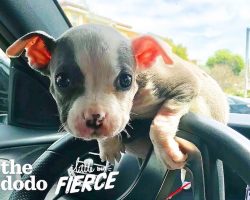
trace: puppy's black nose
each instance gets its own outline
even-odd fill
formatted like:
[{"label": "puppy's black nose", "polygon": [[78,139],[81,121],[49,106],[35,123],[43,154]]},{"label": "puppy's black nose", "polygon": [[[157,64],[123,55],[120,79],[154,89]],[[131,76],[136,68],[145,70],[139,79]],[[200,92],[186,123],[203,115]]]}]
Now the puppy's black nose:
[{"label": "puppy's black nose", "polygon": [[86,122],[86,126],[93,129],[97,129],[101,127],[103,123],[104,117],[99,114],[92,114],[92,119],[87,119]]}]

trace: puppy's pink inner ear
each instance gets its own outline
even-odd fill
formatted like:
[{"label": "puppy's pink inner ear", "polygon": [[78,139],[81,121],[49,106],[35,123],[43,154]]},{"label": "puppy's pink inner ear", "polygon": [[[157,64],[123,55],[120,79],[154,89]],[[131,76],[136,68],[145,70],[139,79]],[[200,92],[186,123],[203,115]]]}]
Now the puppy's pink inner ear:
[{"label": "puppy's pink inner ear", "polygon": [[155,61],[158,56],[162,56],[163,59],[166,64],[173,64],[173,63],[172,59],[171,59],[160,45],[156,40],[149,36],[144,36],[139,38],[138,38],[133,41],[132,42],[132,48],[136,61],[137,67],[139,67],[141,69],[146,69],[150,67]]},{"label": "puppy's pink inner ear", "polygon": [[45,68],[50,61],[51,59],[51,55],[49,51],[47,49],[44,42],[39,36],[35,36],[29,41],[25,47],[26,51],[26,55],[28,58],[30,66],[31,65],[37,68],[42,69],[40,68]]}]

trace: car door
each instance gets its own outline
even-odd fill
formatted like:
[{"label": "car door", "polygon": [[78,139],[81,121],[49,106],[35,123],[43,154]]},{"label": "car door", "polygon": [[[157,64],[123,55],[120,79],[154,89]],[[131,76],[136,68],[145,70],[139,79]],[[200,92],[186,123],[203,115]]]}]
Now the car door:
[{"label": "car door", "polygon": [[[10,61],[3,53],[12,42],[27,32],[35,30],[43,30],[49,32],[56,37],[69,27],[56,3],[52,1],[25,1],[6,1],[1,3],[0,12],[0,46],[1,50],[0,69],[0,158],[0,162],[8,162],[13,159],[15,163],[23,165],[28,163],[32,164],[53,142],[62,137],[63,133],[58,133],[59,127],[59,122],[56,105],[48,90],[49,82],[46,77],[42,77],[36,72],[30,70],[24,57]],[[1,199],[8,199],[9,194],[13,191],[8,191],[0,190],[0,195]],[[8,174],[0,173],[0,182],[5,179]],[[19,175],[13,177],[13,179],[20,179]],[[47,9],[38,9],[42,6]]]},{"label": "car door", "polygon": [[[7,75],[3,72],[2,81],[5,85],[2,88],[4,96],[0,106],[4,112],[4,116],[0,127],[0,161],[13,159],[17,163],[21,164],[32,163],[52,143],[64,135],[64,133],[58,133],[59,128],[59,124],[56,105],[48,90],[49,84],[49,80],[29,68],[27,62],[24,57],[20,57],[11,61],[7,67],[9,69]],[[70,23],[62,11],[57,1],[45,0],[41,1],[33,0],[23,0],[21,1],[11,0],[1,2],[0,11],[0,47],[4,52],[8,46],[18,38],[27,33],[36,30],[42,30],[47,32],[56,38],[62,33],[70,27]],[[250,124],[246,117],[242,115],[234,115],[231,119],[230,126],[234,128],[249,138]],[[241,191],[240,195],[244,195],[243,186],[236,175],[228,168],[228,174],[226,170],[226,177],[229,179],[225,181],[229,183],[228,191],[235,195],[235,192]],[[0,191],[0,195],[1,199],[7,199],[10,191]],[[1,174],[0,181],[5,179],[5,175]],[[240,186],[240,189],[236,189],[236,185]],[[6,103],[6,94],[9,100]],[[8,84],[5,83],[7,78]]]}]

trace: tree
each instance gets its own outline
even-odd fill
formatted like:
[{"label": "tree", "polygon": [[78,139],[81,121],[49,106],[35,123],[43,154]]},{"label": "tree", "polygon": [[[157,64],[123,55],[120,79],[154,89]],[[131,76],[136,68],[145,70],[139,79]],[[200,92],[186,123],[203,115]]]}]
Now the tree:
[{"label": "tree", "polygon": [[233,72],[235,75],[239,75],[242,70],[244,67],[244,63],[243,59],[240,55],[234,54],[230,51],[226,49],[223,49],[216,51],[213,56],[209,57],[206,63],[207,66],[211,68],[212,68],[216,65],[222,65],[230,67]]},{"label": "tree", "polygon": [[225,93],[236,96],[243,96],[244,92],[244,74],[236,75],[235,74],[230,68],[224,65],[215,65],[215,66],[209,69],[208,70],[207,72],[217,81]]},{"label": "tree", "polygon": [[168,38],[161,38],[164,40],[172,47],[173,54],[174,53],[180,57],[185,60],[189,60],[188,57],[187,50],[186,46],[185,48],[182,44],[175,44],[172,39]]},{"label": "tree", "polygon": [[179,44],[172,47],[173,52],[185,60],[188,60],[187,50],[186,47],[182,46],[184,45]]}]

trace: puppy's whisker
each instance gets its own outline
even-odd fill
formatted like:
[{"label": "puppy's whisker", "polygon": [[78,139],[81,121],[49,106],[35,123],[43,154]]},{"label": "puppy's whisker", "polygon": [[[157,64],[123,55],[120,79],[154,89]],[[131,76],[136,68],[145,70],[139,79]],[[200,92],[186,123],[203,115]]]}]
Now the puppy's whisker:
[{"label": "puppy's whisker", "polygon": [[122,142],[122,136],[120,132],[117,136],[118,136],[118,140]]},{"label": "puppy's whisker", "polygon": [[127,138],[131,138],[131,136],[125,128],[123,131],[124,132],[125,132],[127,136]]},{"label": "puppy's whisker", "polygon": [[60,132],[62,127],[62,125],[60,125],[58,131],[56,132]]},{"label": "puppy's whisker", "polygon": [[138,116],[139,114],[132,112],[130,112],[131,115],[135,115]]},{"label": "puppy's whisker", "polygon": [[126,124],[132,129],[134,129],[132,125],[129,123]]},{"label": "puppy's whisker", "polygon": [[58,131],[58,133],[63,131],[66,125],[65,123],[62,123],[59,128]]}]

